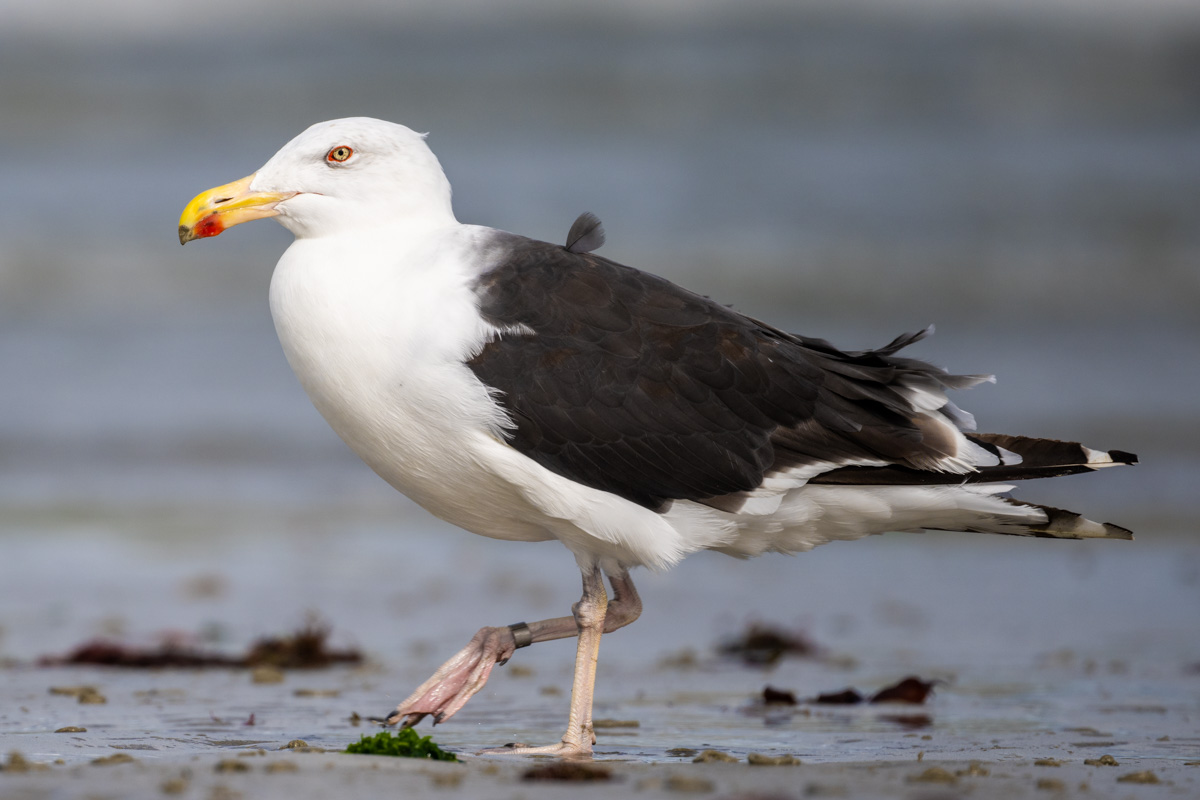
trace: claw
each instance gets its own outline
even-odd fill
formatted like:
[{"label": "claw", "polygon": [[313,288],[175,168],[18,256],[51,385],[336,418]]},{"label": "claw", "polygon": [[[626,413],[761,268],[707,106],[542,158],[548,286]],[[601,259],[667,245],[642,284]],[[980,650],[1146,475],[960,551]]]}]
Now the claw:
[{"label": "claw", "polygon": [[392,711],[385,717],[367,717],[368,722],[376,723],[386,727],[395,725],[399,723],[401,729],[412,727],[419,723],[426,715],[421,713],[402,714],[397,711]]}]

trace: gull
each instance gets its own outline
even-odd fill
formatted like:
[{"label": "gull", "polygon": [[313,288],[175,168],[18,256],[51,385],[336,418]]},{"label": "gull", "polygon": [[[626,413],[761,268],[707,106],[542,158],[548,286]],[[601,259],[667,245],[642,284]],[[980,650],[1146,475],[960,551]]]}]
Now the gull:
[{"label": "gull", "polygon": [[519,648],[554,639],[579,637],[568,724],[561,741],[547,746],[510,745],[496,752],[586,756],[593,748],[593,693],[600,636],[634,622],[643,608],[629,572],[638,566],[660,571],[703,549],[740,557],[805,551],[823,543],[894,531],[943,530],[1056,538],[1132,539],[1127,529],[1012,498],[1012,481],[1087,472],[1137,461],[1133,454],[1047,439],[975,432],[974,419],[945,395],[992,379],[987,375],[958,375],[897,353],[933,331],[906,334],[875,350],[843,351],[823,340],[786,332],[659,278],[594,254],[605,238],[597,217],[581,215],[562,246],[456,220],[449,183],[423,135],[396,123],[351,117],[309,127],[247,178],[201,193],[188,204],[178,226],[181,244],[250,220],[273,217],[296,236],[271,275],[270,309],[285,356],[313,403],[337,434],[384,480],[441,519],[485,537],[526,542],[557,539],[569,550],[582,574],[583,591],[570,616],[483,629],[388,715],[389,725],[451,718]]}]

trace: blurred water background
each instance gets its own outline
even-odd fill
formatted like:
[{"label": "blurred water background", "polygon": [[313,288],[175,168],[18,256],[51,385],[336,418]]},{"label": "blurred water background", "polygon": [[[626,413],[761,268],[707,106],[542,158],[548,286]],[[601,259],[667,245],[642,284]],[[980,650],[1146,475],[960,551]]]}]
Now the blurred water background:
[{"label": "blurred water background", "polygon": [[[271,269],[290,236],[272,223],[251,224],[181,250],[175,238],[178,212],[197,191],[249,174],[309,123],[347,115],[381,116],[427,132],[455,188],[458,218],[560,242],[579,211],[596,211],[610,235],[603,255],[662,274],[781,326],[859,349],[936,321],[939,334],[913,353],[958,371],[998,373],[999,383],[957,398],[989,430],[1057,437],[1139,452],[1142,466],[1030,487],[1022,495],[1134,528],[1143,544],[1193,549],[1200,447],[1200,5],[1189,2],[839,2],[625,2],[605,4],[430,2],[33,2],[0,0],[0,551],[9,585],[0,585],[1,654],[29,657],[103,627],[104,587],[137,594],[136,556],[175,542],[185,565],[190,552],[258,553],[262,542],[294,542],[309,560],[278,575],[236,575],[235,581],[355,582],[356,570],[328,556],[343,547],[396,557],[395,574],[455,575],[454,552],[479,576],[507,544],[470,539],[431,519],[379,481],[328,430],[294,381],[275,340],[265,300]],[[527,604],[526,616],[562,614],[576,589],[567,553],[534,547],[503,562],[561,566],[563,591]],[[733,608],[748,587],[783,568],[731,564],[722,574],[713,609]],[[1195,601],[1197,575],[1146,569],[1135,588],[1150,591],[1160,576]],[[295,618],[262,598],[241,609],[262,631]],[[121,601],[135,631],[164,623],[147,603]],[[1176,599],[1158,610],[1185,626],[1196,608]],[[1038,559],[1043,542],[1000,542],[1008,553]],[[454,642],[492,618],[466,611]],[[911,541],[888,536],[884,551],[860,542],[864,559]],[[1015,567],[997,582],[1037,576]]]}]

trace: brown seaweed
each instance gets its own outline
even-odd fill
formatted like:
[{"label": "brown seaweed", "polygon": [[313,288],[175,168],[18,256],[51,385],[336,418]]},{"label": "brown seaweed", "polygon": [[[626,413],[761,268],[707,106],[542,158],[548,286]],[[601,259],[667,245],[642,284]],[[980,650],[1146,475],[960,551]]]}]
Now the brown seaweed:
[{"label": "brown seaweed", "polygon": [[795,695],[792,691],[777,689],[769,685],[764,687],[762,694],[762,700],[764,704],[793,705],[797,705],[797,700]]},{"label": "brown seaweed", "polygon": [[272,667],[280,669],[311,669],[328,667],[337,664],[360,664],[364,658],[358,649],[334,650],[326,646],[330,629],[319,621],[309,620],[302,628],[289,635],[262,638],[255,642],[242,657],[204,650],[179,642],[177,638],[170,639],[155,647],[141,648],[106,639],[93,639],[79,646],[65,656],[45,656],[39,659],[39,666],[94,665],[130,668],[243,668]]},{"label": "brown seaweed", "polygon": [[721,655],[739,658],[745,664],[751,666],[772,666],[784,657],[811,657],[817,653],[817,646],[803,634],[784,631],[761,623],[752,623],[742,635],[725,641],[719,646],[718,651]]},{"label": "brown seaweed", "polygon": [[935,686],[942,681],[937,680],[925,681],[914,676],[910,676],[877,692],[868,699],[854,688],[848,688],[836,693],[823,693],[804,702],[813,704],[850,705],[865,702],[872,704],[923,704],[932,692]]}]

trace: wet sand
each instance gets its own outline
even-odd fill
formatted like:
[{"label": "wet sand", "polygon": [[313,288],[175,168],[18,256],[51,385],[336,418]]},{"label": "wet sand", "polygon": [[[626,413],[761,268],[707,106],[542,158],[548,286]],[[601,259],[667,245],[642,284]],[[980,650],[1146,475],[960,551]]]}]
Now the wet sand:
[{"label": "wet sand", "polygon": [[[600,729],[596,756],[618,783],[530,783],[520,778],[532,759],[471,757],[477,750],[511,741],[549,742],[565,723],[573,644],[554,642],[520,652],[458,716],[433,730],[437,742],[469,759],[459,766],[333,753],[376,728],[360,718],[384,713],[480,626],[565,613],[578,592],[576,570],[562,548],[487,542],[413,516],[411,524],[364,520],[342,533],[258,530],[149,540],[142,534],[90,529],[44,535],[7,533],[0,582],[5,588],[0,750],[49,767],[41,771],[0,773],[1,797],[159,797],[169,790],[193,797],[313,797],[388,791],[416,797],[555,796],[669,795],[898,797],[1195,796],[1200,789],[1200,682],[1200,548],[1185,536],[1145,536],[1137,542],[1048,542],[949,534],[895,535],[748,562],[703,555],[664,575],[639,576],[647,612],[636,625],[604,639],[595,716],[638,724]],[[249,670],[134,670],[92,667],[36,667],[33,661],[105,632],[137,644],[152,644],[167,630],[192,634],[205,647],[241,651],[257,636],[284,632],[302,623],[313,610],[333,627],[333,645],[361,647],[370,660],[362,667],[288,672],[281,683],[254,683]],[[716,645],[756,619],[807,633],[821,648],[817,658],[784,659],[768,670],[717,656]],[[868,694],[909,674],[945,681],[921,706],[763,706],[757,699],[767,684],[804,698],[853,686]],[[740,764],[692,764],[693,752],[713,748],[732,755]],[[50,688],[93,686],[106,702],[85,703]],[[750,766],[750,753],[800,758],[801,766]],[[1159,784],[1117,782],[1120,777],[1149,770]],[[132,763],[95,765],[95,758],[131,755]],[[1111,754],[1119,766],[1083,764]],[[298,738],[312,751],[279,750]]]},{"label": "wet sand", "polygon": [[322,754],[270,754],[236,759],[196,759],[185,765],[137,762],[111,766],[58,768],[53,776],[38,773],[3,777],[5,796],[14,800],[70,796],[141,798],[172,796],[219,798],[304,798],[396,795],[413,798],[550,797],[606,798],[632,796],[645,798],[703,796],[727,799],[762,800],[798,797],[904,798],[1143,797],[1195,797],[1198,769],[1164,761],[1146,762],[1150,769],[1133,772],[1124,767],[1036,766],[1030,760],[986,761],[944,761],[933,767],[910,762],[805,764],[791,767],[758,767],[745,764],[673,764],[605,763],[608,779],[576,782],[536,781],[522,778],[529,766],[478,759],[463,765],[422,762],[392,758]]}]

